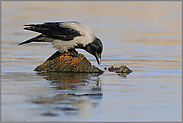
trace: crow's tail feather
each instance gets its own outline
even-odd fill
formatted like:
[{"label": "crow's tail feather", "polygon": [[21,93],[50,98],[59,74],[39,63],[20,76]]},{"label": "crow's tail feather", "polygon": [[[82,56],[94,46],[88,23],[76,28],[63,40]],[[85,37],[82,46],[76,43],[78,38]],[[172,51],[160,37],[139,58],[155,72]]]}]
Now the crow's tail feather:
[{"label": "crow's tail feather", "polygon": [[38,35],[40,36],[37,36],[28,40],[21,43],[19,45],[25,44],[33,42],[52,42],[49,40],[51,39],[42,35]]},{"label": "crow's tail feather", "polygon": [[19,44],[20,45],[30,43],[34,41],[31,39],[26,41],[25,41]]}]

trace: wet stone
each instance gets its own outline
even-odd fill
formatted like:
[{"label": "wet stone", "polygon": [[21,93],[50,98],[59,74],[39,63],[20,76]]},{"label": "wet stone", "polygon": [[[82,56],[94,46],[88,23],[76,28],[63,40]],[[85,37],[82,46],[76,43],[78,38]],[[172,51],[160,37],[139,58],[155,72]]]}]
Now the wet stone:
[{"label": "wet stone", "polygon": [[110,72],[114,72],[119,73],[128,74],[132,72],[134,72],[126,66],[125,65],[121,65],[123,66],[117,67],[112,66],[108,68],[109,73]]},{"label": "wet stone", "polygon": [[134,72],[126,66],[122,65],[124,66],[120,66],[116,71],[116,73],[124,73],[128,74],[132,72]]},{"label": "wet stone", "polygon": [[114,69],[114,66],[112,66],[108,68],[108,71],[110,72],[114,72],[119,69],[116,67]]},{"label": "wet stone", "polygon": [[68,53],[66,53],[62,54],[58,51],[51,56],[42,64],[38,66],[34,69],[34,71],[49,72],[65,72],[82,73],[102,73],[105,72],[101,70],[90,63],[84,55],[80,54],[76,54],[79,56],[74,56]]}]

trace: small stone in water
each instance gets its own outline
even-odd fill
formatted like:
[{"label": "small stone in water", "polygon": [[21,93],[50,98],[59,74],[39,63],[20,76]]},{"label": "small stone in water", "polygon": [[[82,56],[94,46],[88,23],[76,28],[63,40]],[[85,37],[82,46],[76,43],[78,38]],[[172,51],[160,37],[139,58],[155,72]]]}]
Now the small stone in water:
[{"label": "small stone in water", "polygon": [[130,74],[128,73],[134,72],[127,67],[128,66],[123,65],[118,68],[113,66],[112,66],[108,68],[108,71],[112,72],[121,73]]}]

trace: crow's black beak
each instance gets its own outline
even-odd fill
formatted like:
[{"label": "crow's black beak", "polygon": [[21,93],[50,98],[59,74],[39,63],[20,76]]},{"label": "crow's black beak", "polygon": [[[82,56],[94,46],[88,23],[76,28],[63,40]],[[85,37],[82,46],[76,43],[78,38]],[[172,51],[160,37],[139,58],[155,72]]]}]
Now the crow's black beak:
[{"label": "crow's black beak", "polygon": [[96,53],[96,59],[98,64],[100,65],[101,61],[101,54]]}]

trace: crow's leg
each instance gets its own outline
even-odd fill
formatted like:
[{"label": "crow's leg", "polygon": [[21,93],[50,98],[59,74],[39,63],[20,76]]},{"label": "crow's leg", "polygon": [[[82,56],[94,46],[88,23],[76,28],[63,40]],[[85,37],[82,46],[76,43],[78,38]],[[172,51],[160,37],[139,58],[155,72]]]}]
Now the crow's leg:
[{"label": "crow's leg", "polygon": [[68,52],[73,52],[77,54],[79,53],[74,49],[68,49]]},{"label": "crow's leg", "polygon": [[70,56],[77,57],[79,56],[78,52],[74,49],[69,49],[63,53],[68,53],[72,55]]},{"label": "crow's leg", "polygon": [[[81,60],[80,54],[78,54],[78,52],[74,49],[69,49],[69,50],[64,52],[64,53],[68,53],[72,55],[71,56],[75,57],[79,57]],[[68,59],[71,60],[72,60],[72,58]]]}]

